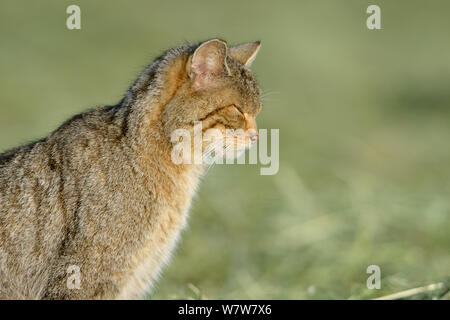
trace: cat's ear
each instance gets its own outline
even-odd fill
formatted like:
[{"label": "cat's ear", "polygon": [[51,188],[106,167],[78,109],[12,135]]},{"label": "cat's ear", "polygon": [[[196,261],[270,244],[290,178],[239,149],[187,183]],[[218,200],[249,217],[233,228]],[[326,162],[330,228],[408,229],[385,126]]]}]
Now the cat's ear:
[{"label": "cat's ear", "polygon": [[246,66],[250,66],[251,64],[254,60],[261,46],[261,42],[259,41],[255,41],[257,42],[243,43],[229,48],[229,55],[233,58],[241,63]]},{"label": "cat's ear", "polygon": [[195,90],[204,89],[213,86],[219,75],[229,75],[230,73],[226,63],[227,51],[228,49],[225,41],[218,39],[213,39],[203,43],[195,50],[188,63],[188,71],[189,75],[193,80],[193,86]]}]

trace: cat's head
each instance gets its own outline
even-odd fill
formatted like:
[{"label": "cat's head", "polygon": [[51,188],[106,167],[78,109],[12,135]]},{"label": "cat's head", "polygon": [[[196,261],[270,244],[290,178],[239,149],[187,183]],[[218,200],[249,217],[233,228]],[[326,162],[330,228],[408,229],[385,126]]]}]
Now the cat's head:
[{"label": "cat's head", "polygon": [[[255,118],[262,108],[260,90],[249,68],[260,47],[260,42],[245,43],[230,47],[223,40],[213,39],[191,48],[183,57],[182,73],[177,73],[179,84],[173,96],[162,112],[161,117],[166,135],[172,135],[176,129],[188,130],[194,134],[199,132],[193,129],[195,124],[201,124],[203,153],[212,153],[219,156],[226,151],[228,156],[235,157],[255,143],[258,138]],[[173,144],[178,141],[172,139]],[[237,151],[230,153],[231,149]]]}]

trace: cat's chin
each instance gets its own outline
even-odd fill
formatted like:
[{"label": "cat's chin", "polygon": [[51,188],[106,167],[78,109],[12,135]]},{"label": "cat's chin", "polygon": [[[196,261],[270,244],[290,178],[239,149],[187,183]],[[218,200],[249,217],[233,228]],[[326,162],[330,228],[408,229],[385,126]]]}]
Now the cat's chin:
[{"label": "cat's chin", "polygon": [[214,157],[203,155],[202,162],[203,165],[208,166],[214,164],[220,163],[221,164],[225,164],[228,162],[226,161],[234,160],[242,156],[248,148],[241,148],[243,149],[238,149],[236,150],[234,155],[227,156],[224,154]]},{"label": "cat's chin", "polygon": [[243,149],[238,149],[236,155],[237,153],[236,158],[237,158],[241,157],[245,152],[247,149],[250,149],[248,148],[241,148]]}]

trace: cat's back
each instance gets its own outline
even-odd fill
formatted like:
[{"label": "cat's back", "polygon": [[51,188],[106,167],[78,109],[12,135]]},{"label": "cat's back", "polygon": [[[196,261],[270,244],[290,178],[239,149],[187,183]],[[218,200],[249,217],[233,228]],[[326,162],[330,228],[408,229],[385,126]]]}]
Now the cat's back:
[{"label": "cat's back", "polygon": [[57,186],[52,185],[53,178],[46,162],[46,156],[48,149],[44,139],[7,152],[0,156],[0,291],[0,298],[35,298],[39,296],[43,280],[46,276],[44,265],[49,258],[48,252],[54,252],[51,247],[55,242],[55,232],[51,232],[49,225],[50,220],[54,211],[45,216],[41,215],[39,208],[50,207],[55,207],[56,203],[50,198],[45,195]]},{"label": "cat's back", "polygon": [[49,275],[50,267],[60,250],[73,216],[73,206],[70,202],[69,194],[73,194],[75,171],[81,180],[84,172],[89,172],[89,166],[101,157],[98,147],[108,148],[108,144],[112,141],[117,144],[117,134],[112,133],[120,126],[111,126],[114,110],[107,111],[106,107],[75,116],[67,121],[48,137],[4,153],[0,155],[0,298],[41,298]]}]

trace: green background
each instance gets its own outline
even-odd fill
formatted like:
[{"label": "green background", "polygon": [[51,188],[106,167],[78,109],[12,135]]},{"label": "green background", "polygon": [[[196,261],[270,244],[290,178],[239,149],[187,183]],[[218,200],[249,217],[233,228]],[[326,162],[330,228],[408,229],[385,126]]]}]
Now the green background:
[{"label": "green background", "polygon": [[[259,128],[280,128],[280,171],[274,176],[260,176],[258,165],[214,166],[204,180],[191,210],[189,227],[183,234],[179,247],[153,293],[151,298],[334,299],[371,298],[431,283],[448,280],[450,275],[450,89],[450,3],[446,1],[188,1],[44,1],[2,0],[0,9],[0,151],[47,135],[69,116],[97,105],[116,103],[146,64],[164,50],[180,44],[220,37],[232,44],[261,39],[262,48],[252,67],[265,94],[263,110],[258,117]],[[70,3],[81,6],[82,30],[66,29],[66,8]],[[370,3],[381,6],[382,30],[368,30],[366,8]],[[382,290],[368,290],[366,268],[373,264],[381,266]]]}]

